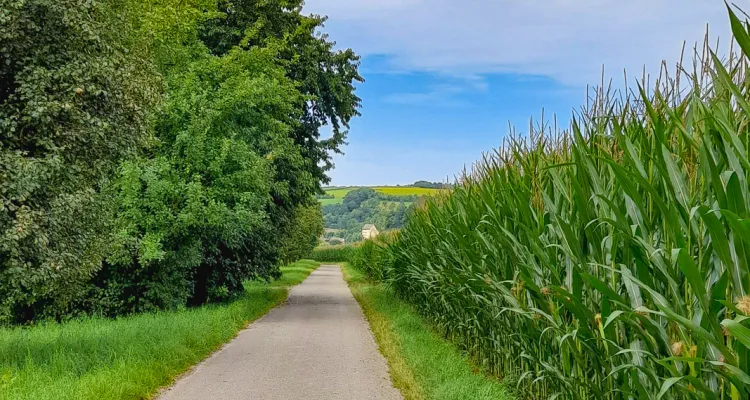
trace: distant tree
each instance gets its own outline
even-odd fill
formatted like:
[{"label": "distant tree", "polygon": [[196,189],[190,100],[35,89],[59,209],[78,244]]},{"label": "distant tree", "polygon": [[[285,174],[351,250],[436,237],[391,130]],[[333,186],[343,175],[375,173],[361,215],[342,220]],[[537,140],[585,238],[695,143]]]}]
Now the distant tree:
[{"label": "distant tree", "polygon": [[447,185],[442,183],[436,182],[421,181],[417,181],[411,186],[423,188],[437,189],[441,189],[447,187]]},{"label": "distant tree", "polygon": [[363,202],[369,199],[377,197],[377,193],[373,189],[369,188],[359,188],[348,192],[345,196],[343,200],[343,204],[350,212],[360,207]]},{"label": "distant tree", "polygon": [[398,203],[399,202],[413,202],[417,200],[418,195],[395,195],[382,193],[378,192],[377,195],[380,200],[385,201]]},{"label": "distant tree", "polygon": [[288,224],[284,233],[281,253],[281,257],[284,263],[291,263],[309,255],[317,244],[319,237],[323,234],[324,230],[323,220],[321,208],[317,203],[313,205],[304,207],[299,207],[295,210],[293,222]]}]

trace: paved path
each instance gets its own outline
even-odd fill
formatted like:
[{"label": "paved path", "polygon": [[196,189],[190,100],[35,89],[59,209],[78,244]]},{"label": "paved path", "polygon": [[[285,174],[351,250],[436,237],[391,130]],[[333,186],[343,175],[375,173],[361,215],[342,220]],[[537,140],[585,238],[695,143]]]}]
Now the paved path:
[{"label": "paved path", "polygon": [[390,383],[386,362],[378,350],[363,314],[345,282],[338,266],[321,266],[302,283],[292,289],[288,301],[245,329],[231,342],[162,394],[160,400],[233,400],[237,399],[290,400],[340,400],[401,399],[401,395]]}]

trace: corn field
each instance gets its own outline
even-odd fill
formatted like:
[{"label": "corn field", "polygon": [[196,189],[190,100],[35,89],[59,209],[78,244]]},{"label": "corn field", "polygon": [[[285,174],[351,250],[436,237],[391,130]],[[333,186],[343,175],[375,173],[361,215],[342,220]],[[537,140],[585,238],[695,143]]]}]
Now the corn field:
[{"label": "corn field", "polygon": [[355,247],[351,245],[340,245],[338,246],[324,246],[315,248],[310,255],[310,258],[316,261],[323,262],[334,262],[351,261],[352,257],[355,252]]},{"label": "corn field", "polygon": [[483,367],[517,385],[520,398],[551,399],[750,399],[750,319],[750,130],[750,83],[746,74],[750,44],[747,27],[730,9],[729,15],[738,48],[721,60],[710,48],[696,49],[692,66],[681,65],[670,75],[665,67],[653,85],[644,78],[636,88],[622,94],[601,87],[564,132],[544,127],[524,139],[514,136],[464,175],[451,193],[436,197],[414,213],[403,230],[386,249],[392,263],[383,274],[393,290],[411,303],[448,337],[463,346]]}]

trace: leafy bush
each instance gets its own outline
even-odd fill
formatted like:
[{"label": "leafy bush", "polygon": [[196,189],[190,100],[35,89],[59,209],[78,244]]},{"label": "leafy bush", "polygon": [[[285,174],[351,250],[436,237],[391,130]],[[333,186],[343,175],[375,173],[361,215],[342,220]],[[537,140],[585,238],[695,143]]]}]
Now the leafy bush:
[{"label": "leafy bush", "polygon": [[[267,210],[271,205],[270,193],[273,183],[273,163],[260,152],[274,150],[278,157],[294,157],[295,148],[288,137],[287,115],[293,114],[292,102],[295,93],[283,70],[274,64],[272,51],[257,49],[231,52],[222,57],[207,57],[190,64],[184,73],[174,74],[168,82],[171,95],[156,126],[156,132],[161,141],[161,152],[154,158],[137,160],[125,164],[117,186],[119,232],[116,251],[111,255],[99,281],[104,287],[115,279],[130,281],[134,268],[144,272],[135,282],[136,293],[117,290],[125,307],[116,313],[170,307],[189,303],[198,304],[243,291],[242,280],[257,276],[269,277],[274,275],[279,251],[263,248],[273,230],[268,224]],[[256,135],[249,134],[260,126],[266,127]]]},{"label": "leafy bush", "polygon": [[[266,32],[271,37],[257,38],[258,46],[246,47],[240,44],[246,39],[234,37],[234,32],[211,28],[213,19],[194,25],[195,32],[185,46],[193,48],[197,55],[178,66],[168,66],[167,89],[170,94],[155,125],[159,148],[154,156],[137,160],[123,169],[118,187],[118,221],[121,228],[116,250],[97,276],[94,309],[110,315],[223,300],[241,293],[245,279],[270,279],[278,276],[278,262],[289,262],[310,252],[322,232],[322,217],[312,198],[321,181],[314,178],[319,169],[304,155],[307,150],[295,143],[298,119],[302,117],[300,85],[289,77],[283,47],[288,43],[278,43],[273,32]],[[299,16],[299,10],[284,11],[279,3],[263,3],[268,13],[282,12],[300,24],[310,22]],[[245,31],[254,20],[231,20]],[[240,12],[256,12],[243,2],[235,4]],[[273,29],[295,30],[298,26],[285,24]],[[316,117],[349,119],[334,113]],[[114,304],[114,309],[97,309]],[[309,140],[308,145],[320,144]],[[221,34],[227,35],[218,43]]]},{"label": "leafy bush", "polygon": [[330,246],[333,246],[344,245],[345,243],[344,239],[334,237],[334,238],[329,239],[327,242]]},{"label": "leafy bush", "polygon": [[320,236],[324,233],[323,220],[320,204],[316,203],[313,205],[296,209],[293,220],[287,225],[287,229],[284,235],[285,239],[281,252],[283,260],[298,260],[308,256],[313,250],[318,243]]}]

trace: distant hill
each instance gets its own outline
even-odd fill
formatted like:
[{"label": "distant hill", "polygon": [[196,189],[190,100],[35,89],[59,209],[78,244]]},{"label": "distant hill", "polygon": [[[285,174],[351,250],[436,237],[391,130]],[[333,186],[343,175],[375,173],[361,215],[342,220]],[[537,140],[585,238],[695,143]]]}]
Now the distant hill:
[{"label": "distant hill", "polygon": [[337,204],[342,203],[344,198],[348,192],[360,188],[369,188],[373,189],[377,192],[387,195],[394,196],[412,196],[433,195],[444,189],[412,186],[349,186],[347,187],[335,186],[324,188],[326,195],[317,197],[322,205]]},{"label": "distant hill", "polygon": [[322,205],[322,209],[326,231],[323,240],[327,242],[335,240],[344,239],[347,244],[362,240],[361,231],[364,224],[373,224],[382,232],[395,229],[399,229],[405,224],[407,216],[416,205],[426,197],[438,194],[445,189],[410,186],[354,186],[350,187],[331,187],[325,188],[326,194],[318,197]]}]

